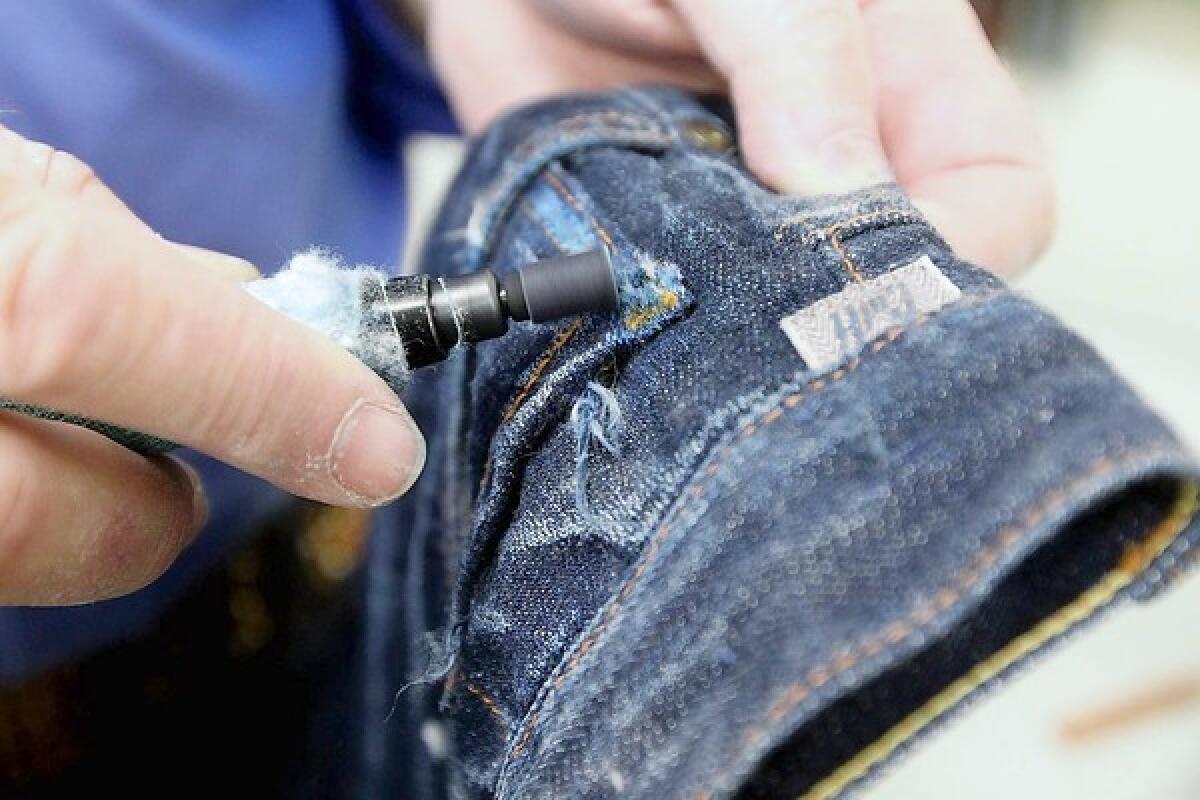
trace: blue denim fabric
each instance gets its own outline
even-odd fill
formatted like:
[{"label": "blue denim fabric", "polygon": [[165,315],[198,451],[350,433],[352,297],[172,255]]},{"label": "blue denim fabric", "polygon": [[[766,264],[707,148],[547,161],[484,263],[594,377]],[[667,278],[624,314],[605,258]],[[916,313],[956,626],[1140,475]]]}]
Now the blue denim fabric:
[{"label": "blue denim fabric", "polygon": [[[542,325],[524,324],[417,379],[408,400],[430,437],[428,470],[411,497],[393,510],[398,536],[376,538],[368,576],[367,790],[410,797],[833,797],[852,788],[970,697],[1119,598],[1148,593],[1197,541],[1195,464],[1170,431],[1082,340],[994,276],[959,260],[896,187],[884,185],[843,197],[781,198],[758,185],[738,162],[727,117],[676,91],[649,89],[560,99],[511,114],[477,141],[432,235],[422,269],[460,272],[487,265],[501,272],[534,258],[608,244],[624,295],[621,314]],[[831,367],[807,365],[779,327],[783,317],[926,256],[962,291],[957,302],[892,327]],[[445,655],[446,679],[392,695],[410,674],[437,667]]]}]

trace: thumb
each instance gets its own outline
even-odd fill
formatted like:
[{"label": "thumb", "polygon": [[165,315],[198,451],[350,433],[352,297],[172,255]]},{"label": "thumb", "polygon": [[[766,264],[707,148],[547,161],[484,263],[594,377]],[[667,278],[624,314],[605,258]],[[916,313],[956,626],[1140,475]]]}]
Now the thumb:
[{"label": "thumb", "polygon": [[[229,279],[235,270],[211,264],[215,256],[182,250],[158,236],[116,200],[83,163],[69,155],[0,130],[0,396],[157,435],[197,449],[293,492],[323,502],[352,506],[378,505],[409,489],[420,471],[426,450],[420,433],[395,394],[378,376],[330,340],[271,309]],[[193,268],[206,259],[209,269]]]},{"label": "thumb", "polygon": [[756,0],[752,5],[739,0],[677,0],[678,6],[704,48],[707,57],[728,80],[734,100],[747,165],[764,182],[778,191],[795,194],[837,194],[892,179],[880,135],[864,25],[856,0]]}]

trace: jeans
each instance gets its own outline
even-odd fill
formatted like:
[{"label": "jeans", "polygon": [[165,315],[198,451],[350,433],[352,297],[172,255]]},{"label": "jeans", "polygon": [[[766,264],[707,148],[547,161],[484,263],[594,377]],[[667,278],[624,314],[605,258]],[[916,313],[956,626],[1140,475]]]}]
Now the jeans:
[{"label": "jeans", "polygon": [[1151,595],[1197,543],[1197,465],[1166,426],[1080,338],[996,277],[959,259],[896,186],[884,185],[839,197],[782,197],[765,190],[740,165],[727,109],[665,88],[560,98],[510,114],[477,140],[429,239],[424,271],[504,270],[538,257],[606,245],[612,252],[623,297],[620,314],[542,325],[523,324],[416,379],[407,400],[430,437],[428,468],[413,494],[390,511],[395,535],[376,537],[368,569],[366,736],[370,791],[410,797],[836,797],[853,788],[976,695],[1120,599]]}]

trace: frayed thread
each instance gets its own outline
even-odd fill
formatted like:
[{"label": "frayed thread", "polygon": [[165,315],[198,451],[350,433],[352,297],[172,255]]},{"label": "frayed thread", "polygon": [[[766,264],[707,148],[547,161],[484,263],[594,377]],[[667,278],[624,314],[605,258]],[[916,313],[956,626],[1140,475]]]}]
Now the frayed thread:
[{"label": "frayed thread", "polygon": [[425,666],[420,672],[412,676],[396,690],[390,709],[384,720],[385,724],[390,721],[398,708],[401,697],[407,690],[416,685],[434,683],[443,680],[453,667],[457,652],[456,648],[444,633],[436,631],[428,631],[423,634],[422,644],[426,657]]},{"label": "frayed thread", "polygon": [[244,284],[248,293],[280,312],[322,334],[358,358],[398,391],[407,385],[409,373],[403,340],[395,330],[378,328],[364,324],[363,292],[372,282],[382,284],[388,279],[383,272],[368,266],[346,267],[336,255],[320,249],[311,249],[296,254],[285,267],[273,276]]},{"label": "frayed thread", "polygon": [[612,390],[594,381],[590,381],[573,408],[570,417],[570,422],[577,435],[575,490],[577,511],[584,520],[590,523],[597,522],[587,497],[588,465],[592,440],[596,441],[611,454],[617,454],[619,450],[617,439],[623,429],[623,414]]},{"label": "frayed thread", "polygon": [[618,279],[624,323],[628,330],[636,331],[660,319],[678,307],[685,299],[686,293],[679,270],[675,265],[654,259],[645,254],[639,254],[636,263],[618,264]]}]

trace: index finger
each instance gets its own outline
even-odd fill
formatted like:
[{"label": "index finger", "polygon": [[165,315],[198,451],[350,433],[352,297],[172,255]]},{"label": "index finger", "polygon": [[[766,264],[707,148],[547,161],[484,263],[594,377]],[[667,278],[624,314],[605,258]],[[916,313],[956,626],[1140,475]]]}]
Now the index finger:
[{"label": "index finger", "polygon": [[1002,272],[1012,272],[1028,264],[1047,245],[1054,226],[1054,192],[1035,122],[1018,88],[986,38],[980,22],[966,0],[874,0],[865,8],[864,23],[875,73],[884,141],[898,180],[962,256]]},{"label": "index finger", "polygon": [[729,82],[739,123],[739,133],[748,166],[759,178],[778,191],[799,194],[827,194],[845,192],[891,179],[877,124],[874,83],[867,52],[867,43],[857,0],[754,0],[675,0],[701,42],[708,57]]},{"label": "index finger", "polygon": [[20,151],[37,145],[0,131],[0,396],[152,433],[194,447],[300,495],[341,505],[375,505],[406,491],[422,467],[425,443],[397,397],[378,376],[328,339],[270,309],[212,271],[192,268],[187,257],[118,204],[95,202],[95,192],[105,191],[89,170],[73,157],[51,151],[39,174]]}]

